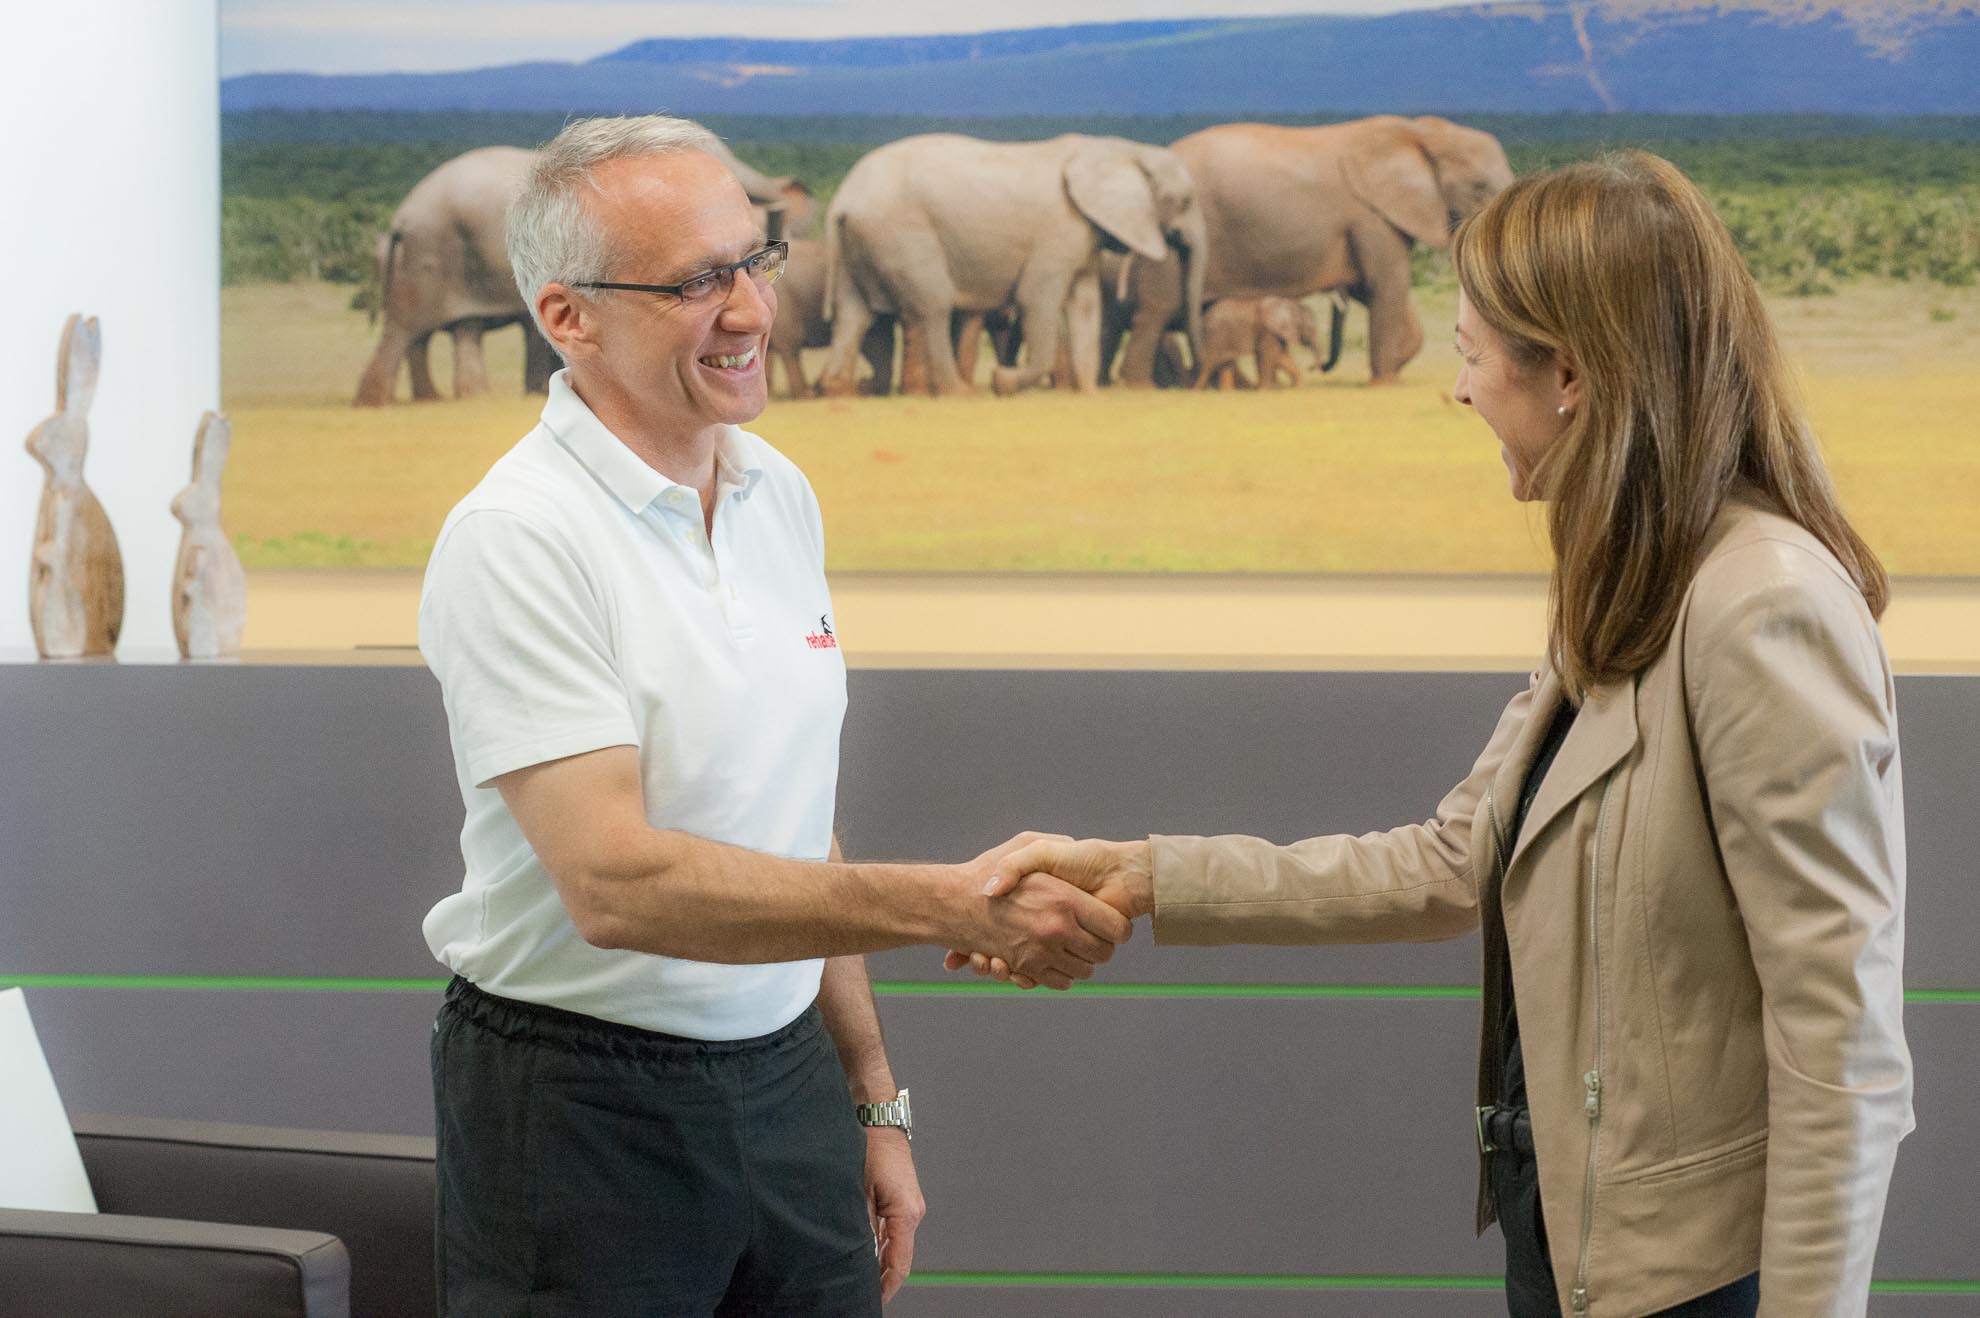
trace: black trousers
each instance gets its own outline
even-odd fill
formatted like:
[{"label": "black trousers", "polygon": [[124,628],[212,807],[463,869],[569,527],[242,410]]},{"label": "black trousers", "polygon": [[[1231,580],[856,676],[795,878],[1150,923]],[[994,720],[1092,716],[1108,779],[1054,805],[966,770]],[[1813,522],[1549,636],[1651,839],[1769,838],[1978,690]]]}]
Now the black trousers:
[{"label": "black trousers", "polygon": [[815,1006],[774,1035],[734,1042],[699,1042],[491,996],[457,978],[449,988],[431,1041],[438,1143],[437,1241],[442,1313],[463,1318],[614,1318],[764,1314],[879,1315],[879,1275],[864,1190],[865,1137],[855,1118],[843,1070]]},{"label": "black trousers", "polygon": [[[1559,1318],[1561,1311],[1556,1291],[1550,1251],[1538,1193],[1537,1164],[1532,1156],[1502,1149],[1488,1156],[1487,1170],[1495,1196],[1506,1247],[1506,1294],[1509,1318]],[[1755,1318],[1759,1305],[1759,1277],[1757,1272],[1718,1289],[1659,1312],[1652,1318]]]}]

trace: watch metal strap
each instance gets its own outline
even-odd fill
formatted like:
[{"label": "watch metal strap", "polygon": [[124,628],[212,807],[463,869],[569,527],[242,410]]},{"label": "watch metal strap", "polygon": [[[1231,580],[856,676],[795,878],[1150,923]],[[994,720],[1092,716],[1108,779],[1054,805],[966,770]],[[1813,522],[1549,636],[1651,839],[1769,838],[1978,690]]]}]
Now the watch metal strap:
[{"label": "watch metal strap", "polygon": [[877,1103],[860,1103],[855,1105],[856,1116],[861,1125],[872,1127],[897,1127],[912,1135],[909,1091],[904,1087],[893,1099]]}]

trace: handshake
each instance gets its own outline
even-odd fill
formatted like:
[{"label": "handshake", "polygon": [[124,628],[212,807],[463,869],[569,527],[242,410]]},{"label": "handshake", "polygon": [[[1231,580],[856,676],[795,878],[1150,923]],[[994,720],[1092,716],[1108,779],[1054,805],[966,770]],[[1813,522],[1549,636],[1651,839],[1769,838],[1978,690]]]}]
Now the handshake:
[{"label": "handshake", "polygon": [[966,881],[979,886],[943,964],[951,971],[964,967],[1026,990],[1040,985],[1062,991],[1093,974],[1132,933],[1132,920],[1154,910],[1151,856],[1148,842],[1079,841],[1060,835],[1023,833],[961,867]]}]

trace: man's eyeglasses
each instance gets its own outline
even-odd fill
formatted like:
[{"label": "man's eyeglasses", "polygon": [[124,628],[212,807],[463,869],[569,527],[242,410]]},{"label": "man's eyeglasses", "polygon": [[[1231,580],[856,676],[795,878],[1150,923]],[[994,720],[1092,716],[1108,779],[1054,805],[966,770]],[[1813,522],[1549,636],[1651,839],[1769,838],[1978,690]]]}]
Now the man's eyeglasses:
[{"label": "man's eyeglasses", "polygon": [[735,262],[709,269],[680,283],[669,285],[593,281],[574,283],[571,287],[582,289],[637,291],[677,297],[682,303],[693,304],[726,298],[732,289],[737,271],[746,272],[758,288],[772,285],[782,273],[788,252],[788,242],[777,241]]}]

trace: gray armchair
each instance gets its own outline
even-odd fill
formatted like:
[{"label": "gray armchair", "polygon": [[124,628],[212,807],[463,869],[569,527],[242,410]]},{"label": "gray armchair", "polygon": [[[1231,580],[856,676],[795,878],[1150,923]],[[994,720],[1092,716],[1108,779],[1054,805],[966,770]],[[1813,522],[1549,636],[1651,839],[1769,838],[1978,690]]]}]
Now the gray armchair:
[{"label": "gray armchair", "polygon": [[433,1142],[429,1139],[136,1118],[77,1116],[72,1123],[100,1212],[91,1214],[0,1210],[0,1318],[44,1318],[48,1315],[225,1315],[243,1318],[429,1318],[436,1312],[433,1230]]}]

